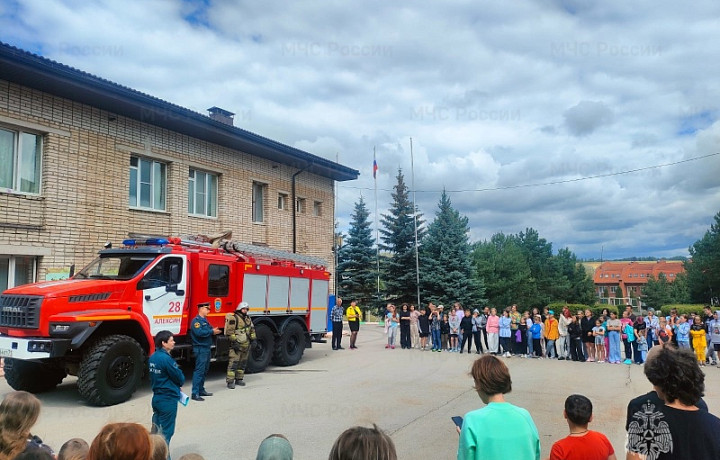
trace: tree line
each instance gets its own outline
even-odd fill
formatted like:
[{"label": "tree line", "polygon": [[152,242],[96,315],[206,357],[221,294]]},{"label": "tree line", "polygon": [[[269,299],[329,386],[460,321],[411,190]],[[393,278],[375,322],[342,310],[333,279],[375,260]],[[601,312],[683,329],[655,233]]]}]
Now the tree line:
[{"label": "tree line", "polygon": [[[380,216],[380,241],[376,242],[372,235],[370,213],[362,196],[355,204],[348,231],[337,248],[338,264],[336,268],[338,295],[358,300],[362,304],[380,309],[387,303],[422,303],[451,304],[456,301],[473,308],[486,305],[502,307],[516,303],[525,308],[542,307],[554,302],[593,305],[596,300],[594,284],[574,253],[565,247],[553,253],[552,243],[541,237],[536,229],[528,228],[516,234],[495,233],[489,240],[474,242],[469,241],[469,220],[453,207],[449,196],[443,191],[433,220],[426,225],[424,217],[412,203],[401,168],[397,175],[388,213]],[[642,298],[648,305],[657,306],[670,303],[707,303],[720,292],[720,212],[704,237],[690,247],[691,258],[685,262],[686,274],[671,283],[662,275],[657,279],[649,279]],[[378,274],[376,251],[379,251],[379,285]],[[419,261],[419,277],[416,271],[416,256]],[[417,231],[418,250],[416,255],[415,235]]]}]

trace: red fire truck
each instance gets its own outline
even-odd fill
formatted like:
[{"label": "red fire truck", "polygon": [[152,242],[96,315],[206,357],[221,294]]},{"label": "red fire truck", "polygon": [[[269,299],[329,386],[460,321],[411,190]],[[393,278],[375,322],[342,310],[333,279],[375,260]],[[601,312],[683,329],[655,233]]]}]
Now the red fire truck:
[{"label": "red fire truck", "polygon": [[[210,302],[211,310],[208,319],[211,325],[223,329],[225,314],[234,311],[240,301],[248,302],[258,338],[248,362],[248,372],[262,372],[272,360],[275,365],[288,366],[298,363],[305,349],[326,332],[330,273],[322,259],[227,240],[203,241],[178,238],[144,237],[125,240],[121,248],[110,247],[99,251],[99,257],[69,279],[24,285],[6,290],[0,297],[0,356],[5,357],[5,378],[14,389],[38,392],[54,389],[68,374],[77,375],[80,395],[93,405],[113,405],[130,399],[145,372],[147,357],[154,351],[153,336],[161,330],[170,330],[176,337],[176,359],[188,359],[192,353],[188,325],[197,312],[197,303]],[[229,343],[222,334],[214,337],[213,358],[220,361],[228,359]]]}]

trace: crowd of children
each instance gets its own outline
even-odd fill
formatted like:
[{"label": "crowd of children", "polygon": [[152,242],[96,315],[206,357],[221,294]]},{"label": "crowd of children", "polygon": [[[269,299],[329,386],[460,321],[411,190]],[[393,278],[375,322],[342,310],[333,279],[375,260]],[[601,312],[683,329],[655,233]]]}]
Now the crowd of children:
[{"label": "crowd of children", "polygon": [[401,348],[464,353],[484,353],[490,353],[507,357],[513,356],[619,364],[643,364],[650,347],[670,340],[680,347],[693,349],[701,365],[718,365],[717,354],[720,349],[720,311],[713,312],[709,306],[704,308],[704,314],[679,314],[674,308],[667,317],[657,316],[652,308],[636,316],[631,306],[625,307],[619,319],[617,313],[606,308],[596,317],[590,309],[578,310],[574,315],[566,305],[557,316],[553,310],[546,308],[541,312],[536,308],[521,313],[516,305],[509,306],[498,313],[496,308],[485,307],[481,310],[464,308],[457,302],[447,312],[443,305],[436,306],[431,303],[416,310],[415,305],[403,304],[399,309],[388,303],[385,322],[388,335],[387,348],[395,348],[395,328],[401,328]]}]

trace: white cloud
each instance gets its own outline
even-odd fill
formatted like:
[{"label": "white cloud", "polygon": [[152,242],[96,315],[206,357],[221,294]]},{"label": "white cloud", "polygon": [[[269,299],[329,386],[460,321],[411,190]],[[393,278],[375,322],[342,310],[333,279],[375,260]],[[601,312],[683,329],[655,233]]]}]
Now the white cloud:
[{"label": "white cloud", "polygon": [[[374,0],[356,4],[328,2],[240,2],[27,0],[3,3],[0,13],[1,40],[200,112],[215,104],[236,113],[236,125],[263,135],[361,170],[358,181],[339,184],[338,219],[345,226],[361,192],[373,211],[372,148],[378,150],[378,211],[386,212],[398,167],[411,184],[410,141],[412,136],[417,203],[427,219],[433,218],[442,188],[450,190],[453,204],[470,219],[472,238],[487,238],[496,232],[516,233],[531,225],[558,248],[568,246],[582,257],[608,257],[685,254],[687,246],[701,236],[720,207],[720,156],[618,176],[621,172],[720,152],[720,79],[720,60],[713,59],[720,36],[716,21],[720,4],[711,0],[694,2],[692,7],[668,0],[628,4],[619,0],[590,3],[571,0],[499,2],[390,3]],[[530,187],[510,188],[527,184],[551,184]],[[589,175],[602,177],[573,182]]]}]

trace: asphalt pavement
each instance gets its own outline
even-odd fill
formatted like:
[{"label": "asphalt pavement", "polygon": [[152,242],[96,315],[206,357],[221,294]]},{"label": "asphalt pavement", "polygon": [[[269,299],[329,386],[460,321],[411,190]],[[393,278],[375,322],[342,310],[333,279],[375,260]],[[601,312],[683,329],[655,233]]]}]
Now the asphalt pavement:
[{"label": "asphalt pavement", "polygon": [[[343,340],[344,350],[332,351],[330,343],[314,344],[298,365],[290,367],[269,367],[265,372],[246,376],[247,386],[230,390],[225,387],[223,363],[213,364],[205,387],[215,395],[202,402],[191,401],[187,407],[180,406],[171,451],[173,459],[189,452],[198,452],[208,459],[254,459],[259,443],[269,434],[282,433],[290,440],[297,460],[325,460],[336,437],[350,426],[376,424],[392,437],[400,459],[455,459],[458,437],[450,417],[482,407],[468,372],[476,354],[465,354],[384,348],[386,337],[378,324],[363,324],[360,330],[357,350],[350,350],[347,336]],[[589,427],[607,434],[620,457],[624,455],[623,445],[626,405],[630,399],[652,389],[639,366],[586,363],[513,357],[504,359],[511,370],[514,390],[505,397],[508,401],[529,410],[539,430],[543,457],[548,455],[553,442],[567,435],[567,426],[562,416],[563,404],[567,394],[578,393],[588,396],[594,404],[594,420]],[[136,422],[149,426],[151,417],[151,393],[147,379],[130,400],[120,405],[101,408],[89,406],[78,396],[75,378],[69,377],[54,391],[38,395],[44,404],[41,416],[33,431],[57,451],[66,440],[76,436],[91,441],[103,425],[110,422]],[[720,368],[706,367],[706,401],[712,413],[720,415]],[[192,371],[186,363],[185,393],[190,393]],[[0,379],[0,395],[12,390],[4,380]]]}]

